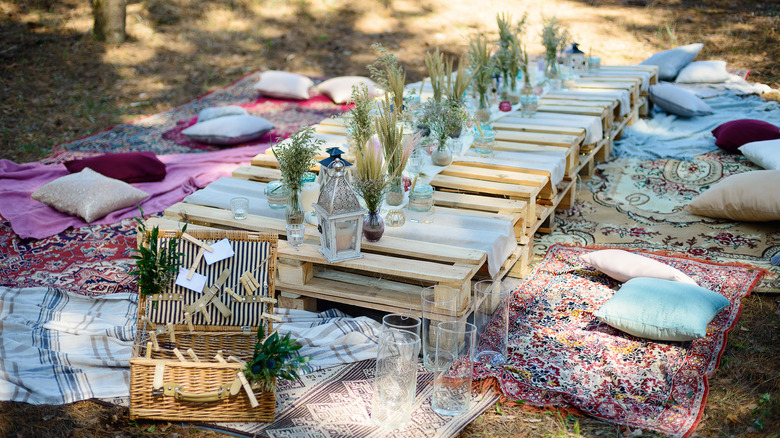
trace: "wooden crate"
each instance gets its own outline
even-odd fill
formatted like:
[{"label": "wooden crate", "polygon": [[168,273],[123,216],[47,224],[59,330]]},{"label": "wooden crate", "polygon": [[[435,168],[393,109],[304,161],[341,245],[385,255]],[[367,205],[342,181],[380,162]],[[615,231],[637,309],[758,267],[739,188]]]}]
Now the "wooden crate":
[{"label": "wooden crate", "polygon": [[[159,226],[159,242],[179,241],[178,251],[182,253],[182,267],[205,276],[206,283],[202,292],[193,291],[171,283],[164,292],[151,296],[141,295],[139,300],[138,327],[131,360],[130,419],[141,418],[176,421],[273,421],[276,395],[247,383],[242,371],[245,362],[251,359],[257,338],[257,329],[262,324],[266,333],[272,330],[274,299],[267,295],[275,286],[277,235],[239,231],[188,229],[187,235],[181,236],[179,225],[171,227],[149,220],[147,229]],[[210,245],[227,238],[234,252],[233,257],[208,265],[202,260],[203,254],[200,244]],[[240,286],[247,277],[247,271],[257,283],[250,288]],[[199,245],[190,242],[190,235]]]}]

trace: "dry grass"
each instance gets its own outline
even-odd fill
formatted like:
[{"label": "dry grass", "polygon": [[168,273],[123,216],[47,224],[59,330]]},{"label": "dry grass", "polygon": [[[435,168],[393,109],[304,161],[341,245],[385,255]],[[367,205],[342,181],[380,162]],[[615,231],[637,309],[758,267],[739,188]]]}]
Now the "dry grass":
[{"label": "dry grass", "polygon": [[[510,0],[489,0],[478,2],[431,0],[394,0],[386,9],[383,1],[331,0],[130,0],[127,9],[128,42],[120,46],[103,45],[92,40],[90,8],[84,0],[0,0],[0,157],[20,162],[35,161],[50,153],[54,145],[173,107],[259,69],[281,69],[323,76],[367,73],[366,67],[376,56],[369,46],[376,41],[395,53],[408,73],[407,81],[417,81],[425,74],[424,53],[438,46],[444,53],[460,55],[467,49],[466,37],[482,30],[496,38],[495,13],[511,10],[518,17],[524,8],[530,13],[525,42],[533,53],[543,52],[538,38],[542,16],[557,16],[582,46],[609,64],[634,63],[671,46],[700,41],[706,43],[700,59],[725,59],[732,67],[754,70],[751,79],[780,87],[780,5],[774,1],[732,0],[534,0],[521,3]],[[777,295],[747,297],[741,322],[731,335],[720,369],[713,376],[703,421],[693,436],[734,437],[778,436],[780,424],[780,346]],[[129,421],[127,410],[87,401],[60,407],[40,407],[17,403],[0,403],[0,436],[131,436],[208,437],[216,434],[163,422]],[[463,437],[544,436],[627,436],[634,432],[585,417],[575,418],[555,411],[533,412],[522,406],[497,405],[464,430]]]}]

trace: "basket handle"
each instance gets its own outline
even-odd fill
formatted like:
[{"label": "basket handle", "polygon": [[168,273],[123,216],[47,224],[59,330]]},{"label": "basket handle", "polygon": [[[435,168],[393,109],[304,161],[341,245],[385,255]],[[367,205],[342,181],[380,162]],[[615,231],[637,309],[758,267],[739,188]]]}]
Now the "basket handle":
[{"label": "basket handle", "polygon": [[232,385],[221,385],[218,390],[201,393],[193,393],[182,391],[182,385],[178,385],[168,382],[164,384],[164,395],[168,396],[172,396],[177,400],[192,402],[215,402],[223,399],[229,394],[230,386]]}]

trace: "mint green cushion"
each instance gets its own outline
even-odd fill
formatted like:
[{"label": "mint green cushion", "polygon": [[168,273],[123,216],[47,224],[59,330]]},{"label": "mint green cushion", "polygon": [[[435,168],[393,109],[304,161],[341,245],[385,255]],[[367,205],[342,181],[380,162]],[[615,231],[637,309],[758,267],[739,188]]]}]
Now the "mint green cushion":
[{"label": "mint green cushion", "polygon": [[644,277],[638,277],[628,281],[604,304],[593,314],[600,320],[622,331],[638,337],[667,341],[688,341],[706,336],[706,327],[719,312],[731,303],[720,294],[696,285],[661,279]]}]

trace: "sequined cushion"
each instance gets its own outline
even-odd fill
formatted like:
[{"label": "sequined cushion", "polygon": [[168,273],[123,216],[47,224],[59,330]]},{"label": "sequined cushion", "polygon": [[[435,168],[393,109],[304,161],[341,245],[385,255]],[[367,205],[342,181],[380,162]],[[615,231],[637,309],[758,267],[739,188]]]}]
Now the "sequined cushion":
[{"label": "sequined cushion", "polygon": [[132,206],[147,198],[149,194],[133,187],[127,183],[101,175],[88,167],[80,172],[64,176],[48,183],[37,190],[31,195],[32,199],[46,204],[64,213],[81,217],[87,222],[92,222],[101,218],[114,211]]}]

